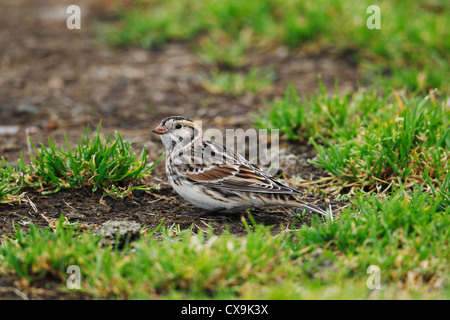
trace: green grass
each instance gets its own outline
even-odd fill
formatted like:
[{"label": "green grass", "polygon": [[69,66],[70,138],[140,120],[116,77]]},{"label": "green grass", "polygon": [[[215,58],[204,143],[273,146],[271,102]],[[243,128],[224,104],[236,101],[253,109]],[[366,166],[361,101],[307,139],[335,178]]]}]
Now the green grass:
[{"label": "green grass", "polygon": [[115,131],[114,136],[102,137],[100,133],[101,128],[100,124],[97,134],[89,139],[89,131],[78,141],[76,148],[71,148],[67,139],[65,147],[58,147],[48,138],[48,145],[41,143],[40,149],[30,140],[36,155],[30,154],[31,162],[27,166],[21,156],[16,167],[10,166],[3,160],[0,167],[0,203],[18,200],[24,194],[18,195],[22,187],[28,187],[36,189],[45,194],[54,193],[64,189],[71,189],[85,187],[91,188],[94,192],[100,190],[110,197],[121,198],[130,195],[132,191],[137,189],[146,190],[150,188],[142,183],[142,179],[148,176],[153,167],[161,158],[154,163],[148,165],[145,146],[139,156],[131,151],[131,143],[123,141],[119,133]]},{"label": "green grass", "polygon": [[333,143],[328,139],[322,137],[328,146],[324,147],[314,142],[315,146],[319,153],[317,160],[312,163],[326,169],[335,176],[350,181],[357,181],[372,185],[377,185],[377,181],[383,180],[387,185],[398,178],[404,180],[410,177],[413,181],[419,179],[419,183],[427,178],[435,180],[442,180],[449,171],[450,129],[450,115],[444,103],[434,102],[428,96],[422,99],[411,99],[407,102],[404,98],[398,98],[392,107],[397,110],[390,121],[381,120],[377,118],[365,126],[362,123],[356,135],[342,138],[334,136]]},{"label": "green grass", "polygon": [[348,0],[339,2],[330,0],[317,2],[269,0],[256,0],[246,1],[226,0],[218,2],[213,0],[192,1],[182,0],[147,0],[132,2],[129,6],[117,5],[111,9],[117,13],[118,19],[117,24],[107,27],[104,35],[111,46],[139,45],[145,48],[163,45],[168,42],[179,41],[187,42],[202,59],[216,66],[241,67],[248,63],[248,57],[252,52],[269,50],[282,45],[292,49],[309,47],[315,50],[334,48],[337,52],[348,57],[358,65],[365,82],[388,88],[404,88],[414,91],[439,87],[444,92],[449,93],[450,66],[450,33],[447,23],[450,16],[450,6],[448,1],[381,1],[377,3],[381,11],[381,30],[371,30],[366,27],[366,21],[369,17],[365,10],[374,3],[368,0],[356,2]]},{"label": "green grass", "polygon": [[213,70],[210,77],[205,76],[202,84],[209,92],[216,94],[226,94],[239,95],[247,93],[257,93],[269,88],[274,80],[275,76],[273,69],[269,68],[264,69],[258,68],[251,68],[248,72],[226,71]]},{"label": "green grass", "polygon": [[14,201],[23,197],[23,194],[19,194],[23,184],[23,182],[18,178],[15,167],[9,165],[3,157],[0,166],[0,204],[3,203]]},{"label": "green grass", "polygon": [[226,69],[241,68],[248,64],[247,50],[250,45],[251,35],[244,32],[238,35],[236,39],[234,39],[228,35],[221,32],[211,32],[208,36],[200,39],[196,48],[197,55],[205,62],[210,65]]},{"label": "green grass", "polygon": [[260,128],[278,128],[288,139],[304,141],[316,135],[320,135],[337,139],[347,139],[356,136],[362,126],[370,122],[375,118],[380,117],[380,121],[390,119],[396,110],[387,104],[388,96],[379,95],[375,90],[362,89],[340,96],[337,82],[335,91],[332,95],[326,90],[321,81],[319,81],[320,92],[307,97],[299,97],[295,89],[291,86],[286,90],[284,96],[268,102],[269,108],[255,115],[256,126]]},{"label": "green grass", "polygon": [[310,140],[318,152],[317,159],[310,163],[326,169],[341,187],[334,189],[338,192],[350,185],[362,187],[367,185],[372,190],[389,187],[393,184],[398,185],[398,179],[412,186],[413,183],[424,184],[427,190],[432,186],[439,188],[439,181],[448,180],[450,168],[449,164],[450,144],[450,115],[445,98],[438,100],[434,92],[426,97],[414,96],[405,97],[396,92],[382,96],[369,89],[363,89],[347,95],[330,94],[321,86],[320,93],[300,100],[293,87],[288,89],[284,97],[269,103],[270,107],[255,116],[256,126],[260,128],[278,128],[289,140]]},{"label": "green grass", "polygon": [[[226,231],[218,237],[211,232],[194,234],[189,230],[163,227],[143,236],[120,251],[112,247],[101,247],[99,239],[88,231],[80,232],[60,219],[55,230],[38,228],[32,225],[28,233],[17,227],[15,236],[5,239],[0,249],[0,273],[22,278],[30,285],[50,279],[61,281],[60,289],[66,292],[67,266],[79,265],[81,273],[81,292],[93,298],[124,299],[164,298],[175,299],[197,298],[230,299],[241,298],[245,299],[372,298],[431,298],[448,299],[450,295],[448,279],[450,250],[448,241],[449,237],[450,210],[448,205],[444,211],[439,205],[440,197],[435,198],[417,188],[410,193],[402,187],[391,195],[380,198],[362,193],[355,197],[356,206],[346,208],[338,220],[324,222],[314,218],[312,227],[291,228],[289,232],[273,235],[268,227],[243,220],[248,234],[237,238]],[[367,288],[367,267],[374,265],[380,268],[381,289],[373,291]]]}]

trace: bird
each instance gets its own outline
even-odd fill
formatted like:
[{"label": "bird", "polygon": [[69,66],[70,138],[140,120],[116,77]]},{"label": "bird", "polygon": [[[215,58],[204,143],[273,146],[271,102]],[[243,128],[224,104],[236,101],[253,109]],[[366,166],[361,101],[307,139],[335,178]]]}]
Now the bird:
[{"label": "bird", "polygon": [[186,200],[195,206],[204,209],[203,213],[213,212],[228,213],[239,212],[252,208],[258,208],[270,206],[278,206],[299,207],[320,214],[326,215],[325,211],[317,206],[300,199],[302,192],[284,184],[271,175],[263,171],[257,166],[251,163],[233,149],[228,148],[204,135],[200,125],[184,116],[170,116],[163,119],[152,131],[160,136],[165,150],[165,166],[168,179],[174,190]]}]

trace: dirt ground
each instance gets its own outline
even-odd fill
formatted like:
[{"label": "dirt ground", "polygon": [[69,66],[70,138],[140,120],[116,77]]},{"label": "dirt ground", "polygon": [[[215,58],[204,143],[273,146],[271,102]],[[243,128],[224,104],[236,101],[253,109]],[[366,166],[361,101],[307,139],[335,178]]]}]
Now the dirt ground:
[{"label": "dirt ground", "polygon": [[[249,62],[253,65],[274,65],[278,77],[272,87],[262,94],[248,94],[237,96],[212,94],[201,86],[201,75],[210,72],[210,67],[197,57],[186,44],[171,43],[158,50],[144,50],[137,48],[114,50],[103,45],[96,36],[95,27],[105,16],[97,9],[93,10],[86,1],[76,1],[82,10],[82,30],[67,30],[66,25],[66,9],[71,1],[41,0],[31,1],[2,1],[0,15],[0,126],[15,126],[8,132],[0,132],[0,154],[10,163],[16,163],[20,153],[28,153],[27,135],[36,143],[44,142],[49,138],[62,144],[65,132],[71,142],[76,142],[88,124],[94,133],[101,119],[104,136],[118,129],[124,139],[132,141],[137,153],[146,144],[150,159],[156,160],[163,151],[159,137],[150,131],[164,117],[171,115],[183,115],[203,122],[203,128],[249,128],[252,123],[251,113],[267,107],[265,101],[282,95],[290,82],[302,94],[309,94],[317,90],[317,75],[321,74],[325,86],[332,88],[337,77],[342,91],[353,90],[357,84],[357,68],[348,58],[336,55],[330,50],[317,52],[313,50],[290,52],[283,48],[252,55]],[[194,217],[183,214],[200,211],[175,194],[167,181],[162,161],[153,171],[147,183],[162,185],[159,191],[135,193],[133,199],[115,200],[84,189],[65,191],[45,196],[30,190],[28,196],[36,210],[26,201],[20,203],[0,204],[0,235],[11,235],[13,222],[26,226],[33,222],[45,228],[52,219],[56,219],[62,214],[70,220],[94,228],[108,220],[130,220],[154,229],[163,218],[165,225],[179,224],[181,228],[207,229],[209,224],[219,233],[227,224],[232,233],[238,235],[245,233],[239,214],[216,217]],[[282,142],[280,146],[299,158],[294,167],[284,170],[287,178],[298,175],[305,179],[317,178],[324,175],[323,171],[308,164],[306,160],[314,157],[316,151],[309,145]],[[300,221],[291,211],[283,208],[252,210],[256,221],[279,229],[280,225],[288,226],[295,220],[297,225],[309,220]],[[311,197],[310,201],[324,206],[324,200]]]}]

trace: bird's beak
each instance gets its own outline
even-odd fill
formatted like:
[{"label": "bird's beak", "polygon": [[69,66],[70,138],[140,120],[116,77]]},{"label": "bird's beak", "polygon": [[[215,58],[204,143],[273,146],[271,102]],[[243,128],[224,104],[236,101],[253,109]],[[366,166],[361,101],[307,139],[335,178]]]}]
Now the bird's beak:
[{"label": "bird's beak", "polygon": [[153,129],[152,132],[156,133],[160,135],[164,134],[168,132],[168,129],[163,125],[159,125],[159,126]]}]

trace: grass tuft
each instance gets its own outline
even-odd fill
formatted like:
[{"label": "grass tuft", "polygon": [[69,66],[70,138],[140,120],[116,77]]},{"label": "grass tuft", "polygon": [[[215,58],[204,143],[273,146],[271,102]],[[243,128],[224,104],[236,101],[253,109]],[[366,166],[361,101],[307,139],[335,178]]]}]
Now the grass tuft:
[{"label": "grass tuft", "polygon": [[273,83],[275,76],[273,69],[269,68],[263,69],[254,67],[247,72],[231,71],[225,71],[213,70],[210,77],[205,77],[205,78],[202,84],[209,92],[216,94],[226,94],[239,95],[247,93],[258,93],[268,88]]},{"label": "grass tuft", "polygon": [[424,97],[406,97],[396,92],[381,97],[373,90],[360,90],[351,94],[339,95],[337,91],[329,95],[321,85],[321,93],[300,100],[294,88],[289,88],[283,98],[270,102],[270,108],[255,116],[257,127],[262,128],[278,128],[290,140],[304,140],[309,139],[318,152],[317,158],[310,162],[327,170],[334,179],[322,178],[323,186],[333,186],[334,193],[338,193],[345,189],[353,195],[357,188],[367,187],[370,192],[398,186],[400,181],[410,187],[416,184],[423,185],[426,190],[439,187],[441,181],[446,180],[450,170],[449,162],[450,152],[450,115],[445,99],[438,99],[435,91]]},{"label": "grass tuft", "polygon": [[370,123],[362,126],[355,136],[345,139],[338,137],[333,141],[320,135],[320,140],[325,142],[327,146],[322,146],[312,139],[313,144],[319,152],[316,160],[310,162],[323,168],[342,181],[349,184],[356,182],[361,186],[370,186],[370,191],[375,191],[381,186],[387,187],[393,185],[398,185],[399,180],[411,187],[414,183],[421,184],[427,189],[433,186],[438,187],[438,182],[443,180],[450,172],[449,158],[450,154],[450,114],[444,104],[434,100],[432,94],[422,99],[418,98],[408,99],[395,94],[395,101],[392,105],[394,112],[390,121],[382,121],[375,119]]},{"label": "grass tuft", "polygon": [[20,177],[17,173],[16,168],[8,164],[3,157],[0,166],[0,204],[5,203],[17,201],[23,197],[24,193],[20,193],[23,183],[22,179]]},{"label": "grass tuft", "polygon": [[27,166],[21,158],[17,167],[10,167],[4,160],[0,169],[0,175],[2,183],[0,187],[0,201],[12,201],[21,198],[17,194],[22,187],[29,187],[37,189],[44,194],[54,193],[64,189],[69,189],[85,187],[92,188],[93,191],[102,190],[105,194],[114,198],[122,198],[131,195],[133,190],[149,190],[156,187],[149,187],[141,183],[142,179],[148,176],[153,167],[161,160],[162,156],[154,163],[148,164],[145,146],[139,155],[131,151],[131,144],[124,141],[119,133],[115,132],[113,136],[102,137],[100,133],[101,129],[100,123],[97,134],[89,139],[89,131],[78,141],[76,148],[71,148],[66,137],[66,147],[58,147],[48,138],[48,146],[41,143],[39,148],[29,139],[36,155],[30,154],[31,163]]}]

